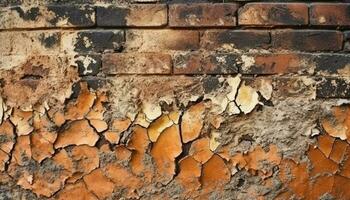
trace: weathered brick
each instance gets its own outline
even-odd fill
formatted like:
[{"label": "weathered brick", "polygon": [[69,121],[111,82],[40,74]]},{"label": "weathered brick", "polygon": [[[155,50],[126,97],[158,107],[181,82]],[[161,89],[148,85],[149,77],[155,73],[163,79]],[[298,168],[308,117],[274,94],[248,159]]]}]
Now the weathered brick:
[{"label": "weathered brick", "polygon": [[195,52],[193,53],[176,53],[173,60],[174,66],[174,73],[177,74],[234,74],[238,72],[237,55],[233,54],[215,53],[210,54],[200,53]]},{"label": "weathered brick", "polygon": [[238,23],[241,25],[263,26],[286,25],[304,25],[308,24],[308,8],[307,4],[301,3],[248,3],[238,11]]},{"label": "weathered brick", "polygon": [[153,30],[147,29],[149,30],[126,30],[126,49],[129,51],[133,51],[154,52],[168,50],[195,50],[199,48],[199,32],[190,30],[171,30],[167,29],[161,30]]},{"label": "weathered brick", "polygon": [[210,50],[229,50],[236,49],[267,48],[270,43],[270,37],[269,32],[265,31],[255,31],[245,30],[241,31],[241,30],[237,31],[227,30],[212,30],[205,32],[201,39],[201,47]]},{"label": "weathered brick", "polygon": [[350,80],[338,78],[324,78],[316,84],[316,97],[321,98],[350,98]]},{"label": "weathered brick", "polygon": [[25,32],[0,32],[0,39],[1,43],[0,48],[0,55],[9,55],[13,54],[22,55],[29,54],[27,55],[34,54],[56,54],[59,52],[60,48],[61,33],[57,31],[27,31]]},{"label": "weathered brick", "polygon": [[267,53],[269,54],[253,54],[243,55],[241,59],[242,59],[241,73],[246,74],[276,74],[301,73],[313,73],[314,69],[313,57],[309,54],[286,54],[288,53],[280,54],[273,54]]},{"label": "weathered brick", "polygon": [[170,74],[172,69],[171,56],[167,54],[155,53],[116,53],[112,54],[104,54],[102,59],[103,61],[103,67],[102,71],[106,74],[110,75],[121,74]]},{"label": "weathered brick", "polygon": [[350,55],[344,54],[320,54],[315,56],[314,62],[316,66],[316,71],[318,74],[325,75],[335,75],[347,77],[350,77]]},{"label": "weathered brick", "polygon": [[349,26],[350,24],[350,4],[348,3],[312,3],[310,9],[310,24],[315,25],[319,25],[338,26]]},{"label": "weathered brick", "polygon": [[2,8],[0,10],[0,29],[30,28],[62,27],[87,27],[95,25],[95,12],[93,8],[88,6],[58,5],[50,5],[48,6],[18,6]]},{"label": "weathered brick", "polygon": [[274,98],[283,99],[291,97],[298,97],[303,96],[307,98],[314,98],[315,92],[315,85],[313,79],[304,77],[288,77],[278,76],[274,78],[273,83],[273,87],[274,89],[273,94]]},{"label": "weathered brick", "polygon": [[64,52],[93,53],[100,53],[105,51],[109,51],[113,52],[122,49],[125,39],[123,31],[119,30],[88,30],[86,31],[71,31],[63,32],[62,37],[62,51]]},{"label": "weathered brick", "polygon": [[167,8],[165,4],[136,4],[127,6],[119,7],[114,6],[104,7],[96,7],[96,18],[98,26],[115,26],[146,27],[161,26],[166,25],[167,21]]},{"label": "weathered brick", "polygon": [[342,49],[343,43],[343,35],[340,31],[318,30],[282,30],[280,31],[275,31],[271,33],[273,47],[277,49],[297,50],[306,51],[337,51]]},{"label": "weathered brick", "polygon": [[97,75],[100,71],[102,66],[101,55],[97,54],[92,54],[88,55],[78,55],[74,56],[74,61],[76,65],[78,68],[78,72],[80,76],[93,76]]},{"label": "weathered brick", "polygon": [[175,4],[169,5],[169,26],[174,27],[202,27],[200,26],[209,27],[219,26],[222,27],[231,27],[236,25],[236,12],[238,8],[238,4],[230,3],[231,4],[226,3],[218,4],[209,4],[202,3],[198,4]]}]

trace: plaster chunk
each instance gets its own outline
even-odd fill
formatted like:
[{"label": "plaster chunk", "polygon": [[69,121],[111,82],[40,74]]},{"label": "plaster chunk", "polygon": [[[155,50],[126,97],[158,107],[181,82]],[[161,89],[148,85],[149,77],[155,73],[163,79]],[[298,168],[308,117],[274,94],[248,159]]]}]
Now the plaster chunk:
[{"label": "plaster chunk", "polygon": [[183,143],[186,143],[191,141],[195,139],[199,136],[203,126],[204,121],[203,121],[205,109],[205,104],[203,103],[199,103],[197,104],[192,106],[187,110],[184,113],[183,118],[182,116],[181,131]]},{"label": "plaster chunk", "polygon": [[11,122],[16,126],[16,132],[18,136],[31,134],[30,133],[35,129],[32,127],[33,113],[30,111],[23,111],[19,109],[15,109],[14,112],[10,118]]},{"label": "plaster chunk", "polygon": [[14,128],[12,124],[11,124],[9,120],[5,120],[0,126],[0,139],[1,137],[0,145],[0,149],[6,153],[9,154],[13,148],[13,147],[15,143],[15,137]]},{"label": "plaster chunk", "polygon": [[170,119],[168,115],[163,115],[150,124],[149,128],[148,129],[148,135],[150,139],[152,142],[156,142],[158,138],[165,129],[173,125],[174,124],[172,120]]},{"label": "plaster chunk", "polygon": [[178,125],[174,125],[164,130],[164,131],[160,136],[157,141],[154,145],[151,151],[151,154],[155,161],[157,167],[158,179],[160,182],[165,184],[172,180],[175,173],[175,158],[181,154],[182,150],[182,145],[180,135],[180,131]]},{"label": "plaster chunk", "polygon": [[100,133],[108,129],[108,125],[105,121],[96,119],[92,119],[91,121],[90,119],[90,124],[95,128],[98,133]]},{"label": "plaster chunk", "polygon": [[67,182],[72,183],[74,183],[85,175],[90,173],[91,172],[95,169],[99,167],[99,161],[98,150],[96,147],[92,147],[85,145],[79,145],[81,146],[76,146],[72,149],[71,156],[74,165],[74,172],[72,176],[67,180]]},{"label": "plaster chunk", "polygon": [[102,170],[101,169],[97,169],[85,176],[84,177],[83,179],[86,185],[87,189],[93,193],[100,199],[105,199],[112,195],[114,188],[114,183],[111,181],[104,175]]},{"label": "plaster chunk", "polygon": [[161,116],[162,113],[161,108],[159,105],[154,105],[150,103],[144,103],[142,108],[144,113],[145,113],[146,116],[149,121],[152,121],[156,119]]},{"label": "plaster chunk", "polygon": [[332,113],[330,116],[326,117],[322,120],[322,125],[325,130],[329,135],[333,137],[340,138],[341,140],[345,140],[350,141],[350,114],[350,106],[340,106],[338,107],[333,107],[332,109]]},{"label": "plaster chunk", "polygon": [[240,110],[237,106],[235,102],[230,102],[227,107],[227,113],[230,115],[240,114],[241,111]]},{"label": "plaster chunk", "polygon": [[271,80],[263,79],[259,79],[257,84],[258,90],[260,93],[266,100],[270,100],[272,96],[273,89],[272,85]]},{"label": "plaster chunk", "polygon": [[203,165],[202,171],[201,182],[203,186],[204,189],[210,189],[219,188],[229,182],[231,174],[224,161],[221,157],[216,154],[212,156],[210,160]]},{"label": "plaster chunk", "polygon": [[179,161],[179,165],[180,171],[177,177],[176,176],[176,180],[180,182],[180,184],[184,187],[187,192],[192,192],[197,190],[200,188],[201,184],[199,180],[201,175],[201,164],[194,159],[192,157],[188,156]]},{"label": "plaster chunk", "polygon": [[86,188],[86,186],[83,181],[81,181],[74,184],[69,184],[62,190],[57,194],[57,199],[60,200],[72,199],[79,200],[98,200],[98,198]]},{"label": "plaster chunk", "polygon": [[68,107],[66,112],[65,117],[68,120],[78,120],[82,119],[87,115],[94,103],[96,97],[95,94],[90,92],[87,86],[87,83],[81,83],[80,87],[81,87],[80,93],[78,97],[75,102],[71,102],[67,107]]},{"label": "plaster chunk", "polygon": [[227,99],[228,97],[229,101],[233,101],[235,100],[238,89],[239,86],[241,82],[240,75],[235,76],[237,77],[231,77],[226,79],[227,82],[230,88],[230,92],[227,95]]},{"label": "plaster chunk", "polygon": [[210,149],[210,139],[206,137],[195,140],[195,141],[192,143],[189,151],[189,155],[190,155],[197,161],[202,164],[206,163],[211,157],[213,154],[213,153]]},{"label": "plaster chunk", "polygon": [[55,149],[65,147],[71,145],[81,145],[86,144],[90,146],[94,146],[100,137],[97,135],[93,129],[86,120],[81,120],[79,121],[75,121],[71,123],[67,129],[60,133],[59,132],[57,140],[55,143]]},{"label": "plaster chunk", "polygon": [[247,114],[251,112],[259,102],[259,96],[257,92],[251,87],[244,84],[239,88],[237,97],[236,102],[240,109],[244,114]]}]

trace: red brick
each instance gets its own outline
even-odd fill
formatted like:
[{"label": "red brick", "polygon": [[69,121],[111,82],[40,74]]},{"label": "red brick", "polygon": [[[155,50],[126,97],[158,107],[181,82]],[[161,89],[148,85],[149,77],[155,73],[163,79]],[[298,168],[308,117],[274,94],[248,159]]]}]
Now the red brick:
[{"label": "red brick", "polygon": [[295,50],[306,51],[337,51],[342,49],[343,43],[343,35],[340,31],[317,30],[283,30],[279,31],[275,31],[271,33],[272,41],[272,46],[277,49]]},{"label": "red brick", "polygon": [[126,50],[129,51],[154,52],[164,51],[169,50],[195,50],[199,48],[199,32],[190,30],[172,30],[168,29],[158,30],[150,30],[152,29],[143,30],[137,29],[139,30],[126,30]]},{"label": "red brick", "polygon": [[174,73],[177,74],[233,74],[238,73],[237,55],[233,54],[213,53],[209,54],[201,53],[193,52],[195,53],[179,53],[174,55]]},{"label": "red brick", "polygon": [[217,4],[201,3],[196,4],[175,4],[169,5],[169,25],[172,27],[202,27],[200,26],[209,27],[231,27],[236,25],[236,13],[238,8],[238,4],[228,3]]},{"label": "red brick", "polygon": [[170,74],[172,66],[171,60],[171,56],[166,54],[154,53],[115,53],[113,54],[104,54],[102,58],[102,71],[106,74],[110,75],[117,74]]},{"label": "red brick", "polygon": [[240,49],[244,49],[249,50],[247,49],[267,48],[270,43],[270,37],[269,32],[265,31],[245,30],[234,31],[230,30],[213,30],[209,31],[205,31],[201,39],[201,47],[210,50],[227,50]]},{"label": "red brick", "polygon": [[314,65],[311,54],[289,54],[255,54],[245,55],[242,59],[241,73],[246,74],[277,74],[300,73],[304,72],[308,73],[312,73],[314,69]]},{"label": "red brick", "polygon": [[167,24],[167,6],[164,4],[133,4],[135,5],[121,6],[97,7],[96,10],[96,20],[98,26],[114,26],[123,27],[127,26],[132,27],[149,27],[162,26]]},{"label": "red brick", "polygon": [[259,26],[264,26],[285,25],[304,25],[308,24],[308,8],[307,4],[301,3],[248,3],[243,7],[239,10],[238,17],[238,22],[240,25]]},{"label": "red brick", "polygon": [[350,24],[350,4],[348,3],[343,4],[341,3],[313,3],[315,4],[311,4],[310,11],[310,24],[315,25],[319,25],[338,26],[349,26]]}]

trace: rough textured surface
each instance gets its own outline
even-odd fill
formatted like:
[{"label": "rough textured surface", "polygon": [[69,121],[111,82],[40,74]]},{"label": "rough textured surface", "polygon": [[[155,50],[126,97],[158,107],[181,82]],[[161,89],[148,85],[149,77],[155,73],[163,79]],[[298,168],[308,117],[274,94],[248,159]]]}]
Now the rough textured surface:
[{"label": "rough textured surface", "polygon": [[0,0],[0,199],[46,200],[51,199],[67,200],[158,199],[267,199],[297,199],[346,200],[350,198],[350,60],[349,4],[342,1],[317,3],[288,1],[280,1],[156,0]]}]

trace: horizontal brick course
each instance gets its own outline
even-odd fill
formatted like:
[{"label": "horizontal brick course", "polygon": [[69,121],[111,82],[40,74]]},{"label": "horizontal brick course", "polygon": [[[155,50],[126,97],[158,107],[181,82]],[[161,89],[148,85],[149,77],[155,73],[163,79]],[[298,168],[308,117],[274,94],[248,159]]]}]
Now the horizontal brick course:
[{"label": "horizontal brick course", "polygon": [[309,54],[285,53],[279,54],[280,53],[272,54],[268,53],[266,54],[248,54],[242,56],[242,62],[241,73],[246,74],[276,74],[301,73],[312,73],[314,69],[314,65],[311,53]]},{"label": "horizontal brick course", "polygon": [[119,51],[122,47],[124,43],[125,39],[124,35],[124,31],[120,30],[85,30],[83,31],[67,31],[62,33],[62,44],[61,51],[64,52],[93,53],[101,53],[106,51],[110,52]]},{"label": "horizontal brick course", "polygon": [[238,17],[238,21],[239,25],[260,26],[264,26],[287,25],[304,25],[308,24],[308,5],[303,3],[248,3],[243,7],[239,10]]},{"label": "horizontal brick course", "polygon": [[110,26],[123,27],[127,26],[134,27],[147,27],[162,26],[167,24],[167,6],[163,4],[141,4],[137,5],[136,4],[132,5],[124,6],[120,6],[96,7],[96,20],[98,26]]},{"label": "horizontal brick course", "polygon": [[197,4],[173,4],[169,5],[169,26],[174,27],[231,27],[236,25],[236,12],[238,9],[238,4],[230,3],[231,4],[226,3],[218,4],[201,3]]},{"label": "horizontal brick course", "polygon": [[278,31],[273,31],[271,34],[272,44],[273,48],[280,49],[292,50],[309,51],[338,51],[342,49],[343,43],[343,35],[340,31],[317,30],[282,30]]},{"label": "horizontal brick course", "polygon": [[345,4],[333,3],[312,3],[310,7],[310,24],[313,25],[319,25],[338,26],[350,26],[350,3]]},{"label": "horizontal brick course", "polygon": [[292,73],[305,74],[314,75],[312,74],[323,75],[329,75],[350,76],[350,56],[346,54],[320,53],[265,53],[263,54],[260,53],[256,54],[245,54],[241,56],[242,63],[243,63],[240,69],[242,74],[287,74]]},{"label": "horizontal brick course", "polygon": [[126,30],[126,50],[129,51],[154,52],[174,50],[195,50],[199,48],[199,32],[190,30],[169,30],[171,29],[155,30],[148,29],[146,30],[142,30]]},{"label": "horizontal brick course", "polygon": [[204,32],[201,38],[201,47],[207,50],[216,50],[223,49],[221,50],[229,49],[227,50],[234,49],[245,49],[266,48],[269,46],[270,40],[270,36],[268,31],[244,30],[239,30],[235,31],[231,30],[210,30]]},{"label": "horizontal brick course", "polygon": [[195,53],[189,52],[191,53],[179,53],[174,55],[174,73],[177,74],[233,74],[238,73],[238,68],[237,55],[233,54],[213,53],[205,54],[199,53],[193,52]]},{"label": "horizontal brick course", "polygon": [[32,28],[64,27],[89,27],[95,25],[95,12],[93,7],[84,5],[79,6],[69,5],[50,5],[48,6],[19,6],[0,8],[0,29]]},{"label": "horizontal brick course", "polygon": [[154,53],[116,53],[112,54],[104,54],[102,58],[102,65],[103,65],[102,69],[103,73],[108,75],[123,74],[170,74],[172,69],[171,56],[166,54]]}]

